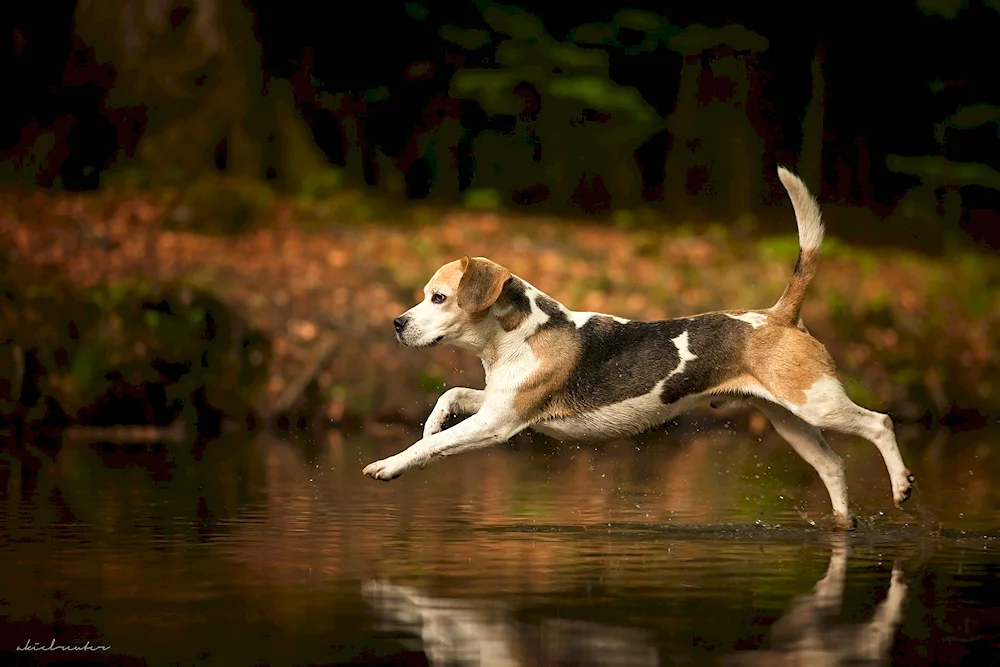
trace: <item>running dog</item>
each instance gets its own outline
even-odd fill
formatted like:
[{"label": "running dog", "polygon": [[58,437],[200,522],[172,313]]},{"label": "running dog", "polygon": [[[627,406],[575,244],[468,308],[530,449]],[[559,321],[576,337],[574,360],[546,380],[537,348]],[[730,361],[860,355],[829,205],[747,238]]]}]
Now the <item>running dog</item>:
[{"label": "running dog", "polygon": [[[769,309],[721,311],[661,321],[633,321],[601,313],[571,311],[501,265],[484,258],[463,258],[440,267],[423,289],[425,299],[393,321],[398,340],[409,347],[424,347],[444,343],[476,352],[485,367],[486,389],[452,388],[440,397],[425,424],[422,439],[400,453],[366,466],[363,474],[386,481],[437,459],[496,445],[529,428],[563,441],[599,441],[637,434],[660,425],[697,406],[747,403],[759,409],[801,457],[816,469],[830,494],[836,526],[850,530],[856,523],[849,511],[843,460],[826,443],[819,429],[829,429],[871,440],[879,450],[888,469],[895,505],[908,500],[914,479],[902,461],[890,417],[853,404],[836,377],[834,363],[824,346],[807,331],[799,315],[809,282],[814,278],[824,230],[818,205],[800,178],[780,166],[777,173],[791,200],[798,226],[799,257],[781,298]],[[455,426],[441,430],[450,415],[472,415]]]}]

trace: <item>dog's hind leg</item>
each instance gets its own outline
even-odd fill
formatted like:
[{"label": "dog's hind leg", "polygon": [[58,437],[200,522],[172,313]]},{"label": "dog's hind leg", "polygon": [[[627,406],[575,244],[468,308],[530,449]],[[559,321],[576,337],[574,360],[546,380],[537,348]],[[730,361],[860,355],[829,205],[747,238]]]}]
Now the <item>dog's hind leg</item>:
[{"label": "dog's hind leg", "polygon": [[786,406],[795,414],[814,426],[864,438],[875,444],[882,456],[890,477],[894,502],[898,507],[909,498],[914,479],[902,460],[895,437],[892,421],[888,415],[868,410],[857,405],[850,400],[839,381],[831,376],[820,378],[806,393],[807,401],[803,404]]},{"label": "dog's hind leg", "polygon": [[841,457],[829,447],[818,428],[797,417],[781,406],[764,399],[754,398],[749,402],[761,411],[771,422],[775,429],[792,447],[800,456],[816,470],[825,485],[831,500],[834,516],[838,527],[845,530],[852,530],[855,526],[855,521],[849,512],[845,470]]},{"label": "dog's hind leg", "polygon": [[444,424],[450,415],[459,416],[473,414],[479,411],[484,401],[484,391],[461,387],[455,387],[448,390],[441,395],[426,421],[423,430],[423,437],[426,438],[441,431]]}]

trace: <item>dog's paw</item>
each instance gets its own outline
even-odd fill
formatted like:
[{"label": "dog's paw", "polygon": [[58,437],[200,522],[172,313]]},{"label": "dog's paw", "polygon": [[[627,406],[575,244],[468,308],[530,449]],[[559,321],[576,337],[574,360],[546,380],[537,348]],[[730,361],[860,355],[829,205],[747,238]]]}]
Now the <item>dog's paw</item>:
[{"label": "dog's paw", "polygon": [[398,455],[371,463],[363,469],[363,474],[381,481],[389,481],[398,477],[408,468],[405,462]]},{"label": "dog's paw", "polygon": [[908,500],[912,492],[913,486],[915,479],[909,470],[904,470],[900,479],[894,481],[893,497],[895,505],[899,507]]},{"label": "dog's paw", "polygon": [[905,581],[904,572],[901,566],[898,563],[894,565],[891,576],[891,587],[903,588],[904,592],[907,587]]},{"label": "dog's paw", "polygon": [[846,515],[834,513],[834,526],[835,530],[849,532],[857,529],[857,518],[853,515]]}]

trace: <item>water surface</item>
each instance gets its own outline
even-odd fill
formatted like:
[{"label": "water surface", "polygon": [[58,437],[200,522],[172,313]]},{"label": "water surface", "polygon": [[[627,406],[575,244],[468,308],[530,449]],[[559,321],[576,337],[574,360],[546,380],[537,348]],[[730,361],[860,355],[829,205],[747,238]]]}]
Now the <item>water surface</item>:
[{"label": "water surface", "polygon": [[[902,431],[904,458],[919,480],[905,512],[892,507],[887,474],[874,446],[858,440],[830,438],[847,463],[853,509],[860,518],[859,531],[845,535],[828,531],[829,498],[815,474],[773,432],[760,438],[724,429],[659,434],[600,446],[562,446],[542,438],[446,460],[386,484],[361,476],[362,466],[407,446],[419,434],[403,426],[356,434],[331,433],[319,442],[294,435],[258,435],[211,442],[207,446],[66,444],[54,456],[34,447],[0,452],[0,649],[22,665],[84,659],[95,664],[434,664],[533,665],[806,664],[985,664],[1000,657],[1000,453],[1000,432],[981,431],[952,436]],[[15,651],[52,641],[61,646],[102,645],[109,649],[90,653]]]}]

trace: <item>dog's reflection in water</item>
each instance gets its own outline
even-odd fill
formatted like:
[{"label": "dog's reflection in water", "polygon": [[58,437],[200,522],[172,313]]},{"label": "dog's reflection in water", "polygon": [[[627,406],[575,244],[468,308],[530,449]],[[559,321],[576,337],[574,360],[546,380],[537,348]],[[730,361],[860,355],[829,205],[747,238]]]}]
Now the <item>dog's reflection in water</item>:
[{"label": "dog's reflection in water", "polygon": [[908,589],[899,566],[893,568],[888,592],[884,600],[876,606],[874,615],[865,623],[845,625],[835,623],[835,617],[840,611],[844,592],[848,555],[847,537],[841,535],[834,541],[831,558],[826,574],[817,584],[813,593],[796,598],[787,612],[772,626],[768,649],[730,654],[723,662],[728,665],[760,666],[805,665],[818,667],[840,665],[872,665],[885,663],[903,617],[903,608]]},{"label": "dog's reflection in water", "polygon": [[[645,667],[660,664],[659,653],[650,635],[642,630],[578,621],[547,619],[536,625],[515,622],[506,607],[488,602],[431,597],[411,587],[373,580],[364,585],[363,594],[380,618],[382,630],[417,635],[416,648],[423,651],[431,665],[478,665],[502,667],[521,665],[613,665]],[[865,623],[848,625],[834,623],[843,599],[848,553],[846,538],[834,541],[829,567],[813,593],[796,598],[787,612],[773,625],[767,649],[726,654],[720,662],[731,665],[842,665],[879,664],[885,662],[901,620],[907,590],[900,568],[894,568],[887,597],[877,606],[873,617]]]},{"label": "dog's reflection in water", "polygon": [[657,652],[646,633],[640,630],[614,627],[589,622],[547,619],[536,625],[518,623],[512,619],[508,609],[498,604],[426,596],[411,587],[373,581],[364,585],[363,592],[369,603],[375,608],[386,631],[412,633],[420,637],[418,648],[425,653],[431,665],[475,665],[503,667],[526,665],[616,665],[642,667],[659,665]]}]

